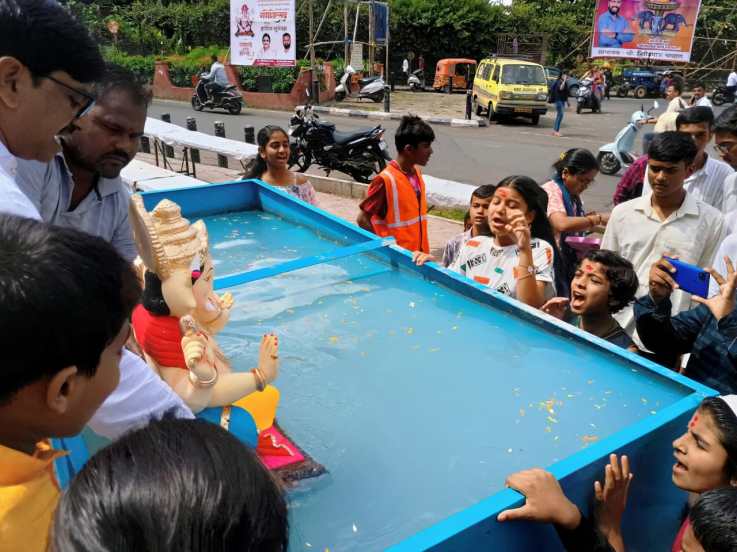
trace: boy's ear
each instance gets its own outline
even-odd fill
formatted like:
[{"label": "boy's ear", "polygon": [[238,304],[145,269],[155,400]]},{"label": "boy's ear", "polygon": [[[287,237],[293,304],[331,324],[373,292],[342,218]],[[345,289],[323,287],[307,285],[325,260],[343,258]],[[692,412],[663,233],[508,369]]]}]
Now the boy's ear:
[{"label": "boy's ear", "polygon": [[12,109],[16,108],[18,103],[17,86],[23,70],[23,66],[20,61],[13,57],[5,56],[0,58],[0,100],[8,108]]},{"label": "boy's ear", "polygon": [[686,178],[689,178],[694,172],[694,167],[695,159],[694,161],[690,163],[686,163],[685,165]]},{"label": "boy's ear", "polygon": [[77,375],[77,366],[69,366],[56,373],[49,381],[46,391],[46,404],[49,409],[59,414],[65,414],[69,407],[69,400],[79,382]]}]

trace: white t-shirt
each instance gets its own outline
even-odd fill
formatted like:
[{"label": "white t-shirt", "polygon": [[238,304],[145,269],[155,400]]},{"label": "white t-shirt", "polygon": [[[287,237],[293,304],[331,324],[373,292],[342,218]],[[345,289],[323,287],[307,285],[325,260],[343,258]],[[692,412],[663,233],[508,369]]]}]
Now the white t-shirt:
[{"label": "white t-shirt", "polygon": [[677,96],[670,101],[666,109],[666,113],[677,112],[681,112],[688,108],[688,103],[679,96]]},{"label": "white t-shirt", "polygon": [[713,108],[713,105],[711,101],[705,96],[704,96],[698,100],[694,105],[695,106],[700,106]]},{"label": "white t-shirt", "polygon": [[733,71],[729,75],[727,79],[727,84],[725,85],[729,87],[736,86],[737,86],[737,72]]},{"label": "white t-shirt", "polygon": [[[493,237],[481,236],[469,240],[464,244],[455,261],[449,268],[477,282],[509,296],[516,297],[516,284],[515,271],[519,263],[519,251],[516,245],[505,246],[501,247],[496,245]],[[546,282],[546,297],[554,296],[553,247],[545,241],[534,237],[531,241],[531,245],[536,281]]]},{"label": "white t-shirt", "polygon": [[14,215],[37,220],[42,220],[39,212],[30,199],[21,191],[16,182],[17,162],[17,158],[11,154],[5,145],[0,140],[0,213]]}]

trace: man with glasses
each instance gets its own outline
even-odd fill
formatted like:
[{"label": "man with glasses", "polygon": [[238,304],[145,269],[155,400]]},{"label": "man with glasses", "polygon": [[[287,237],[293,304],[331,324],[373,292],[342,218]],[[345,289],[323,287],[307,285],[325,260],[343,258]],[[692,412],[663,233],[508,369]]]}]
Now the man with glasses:
[{"label": "man with glasses", "polygon": [[729,108],[722,112],[720,116],[715,120],[714,129],[715,149],[724,162],[728,163],[733,169],[737,170],[737,105]]},{"label": "man with glasses", "polygon": [[0,0],[0,212],[39,219],[39,211],[17,186],[15,179],[18,158],[49,162],[60,148],[54,137],[74,120],[84,115],[93,105],[92,83],[103,75],[105,67],[99,49],[84,27],[68,11],[52,0]]}]

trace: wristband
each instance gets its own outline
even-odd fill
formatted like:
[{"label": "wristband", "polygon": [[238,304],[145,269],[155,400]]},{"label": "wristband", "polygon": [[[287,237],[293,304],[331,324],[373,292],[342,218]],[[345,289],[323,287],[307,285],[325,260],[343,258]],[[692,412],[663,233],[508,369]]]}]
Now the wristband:
[{"label": "wristband", "polygon": [[255,368],[251,370],[251,371],[256,381],[256,387],[259,392],[264,391],[266,386],[266,381],[260,369],[259,368]]},{"label": "wristband", "polygon": [[191,369],[189,372],[189,379],[192,384],[197,387],[204,388],[208,388],[214,386],[218,379],[219,374],[215,368],[214,375],[208,380],[201,380]]}]

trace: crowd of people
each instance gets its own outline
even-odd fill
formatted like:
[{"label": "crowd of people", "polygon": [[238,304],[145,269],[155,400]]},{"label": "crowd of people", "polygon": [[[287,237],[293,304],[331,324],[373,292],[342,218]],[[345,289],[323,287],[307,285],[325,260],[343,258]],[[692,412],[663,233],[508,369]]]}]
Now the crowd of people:
[{"label": "crowd of people", "polygon": [[[0,549],[37,551],[198,550],[286,550],[289,538],[285,494],[251,449],[215,423],[195,419],[191,410],[136,353],[129,320],[141,299],[142,285],[133,263],[138,254],[128,218],[129,195],[119,175],[137,152],[152,94],[128,73],[106,66],[92,37],[67,10],[50,0],[0,0],[0,344],[8,357],[0,392]],[[674,447],[673,485],[696,496],[673,543],[673,550],[717,552],[737,549],[737,316],[735,309],[737,234],[731,234],[737,213],[737,106],[715,118],[710,106],[676,103],[673,129],[656,129],[645,153],[621,179],[612,213],[586,211],[581,195],[594,183],[599,168],[592,152],[574,147],[551,161],[551,179],[540,183],[525,175],[510,175],[497,183],[480,186],[471,195],[466,228],[445,245],[439,264],[492,293],[501,293],[618,346],[626,348],[718,390],[723,395],[704,399]],[[436,261],[430,253],[425,186],[421,171],[433,154],[434,130],[419,117],[404,117],[394,135],[398,156],[374,179],[360,207],[357,224],[410,250],[417,264]],[[523,519],[554,524],[568,550],[625,550],[621,524],[633,475],[627,457],[611,456],[602,481],[593,484],[599,514],[590,520],[565,496],[554,476],[538,468],[510,475],[506,484],[527,496],[524,506],[499,514],[500,523]],[[316,193],[305,176],[288,171],[289,137],[283,129],[269,125],[258,133],[259,156],[249,174],[316,205]],[[76,436],[86,425],[114,442],[93,455],[62,494],[52,465],[65,452],[51,449],[50,438]],[[710,292],[702,298],[679,289],[672,259],[707,268],[712,278]],[[587,238],[602,233],[600,248]],[[671,104],[683,91],[674,83]]]}]

